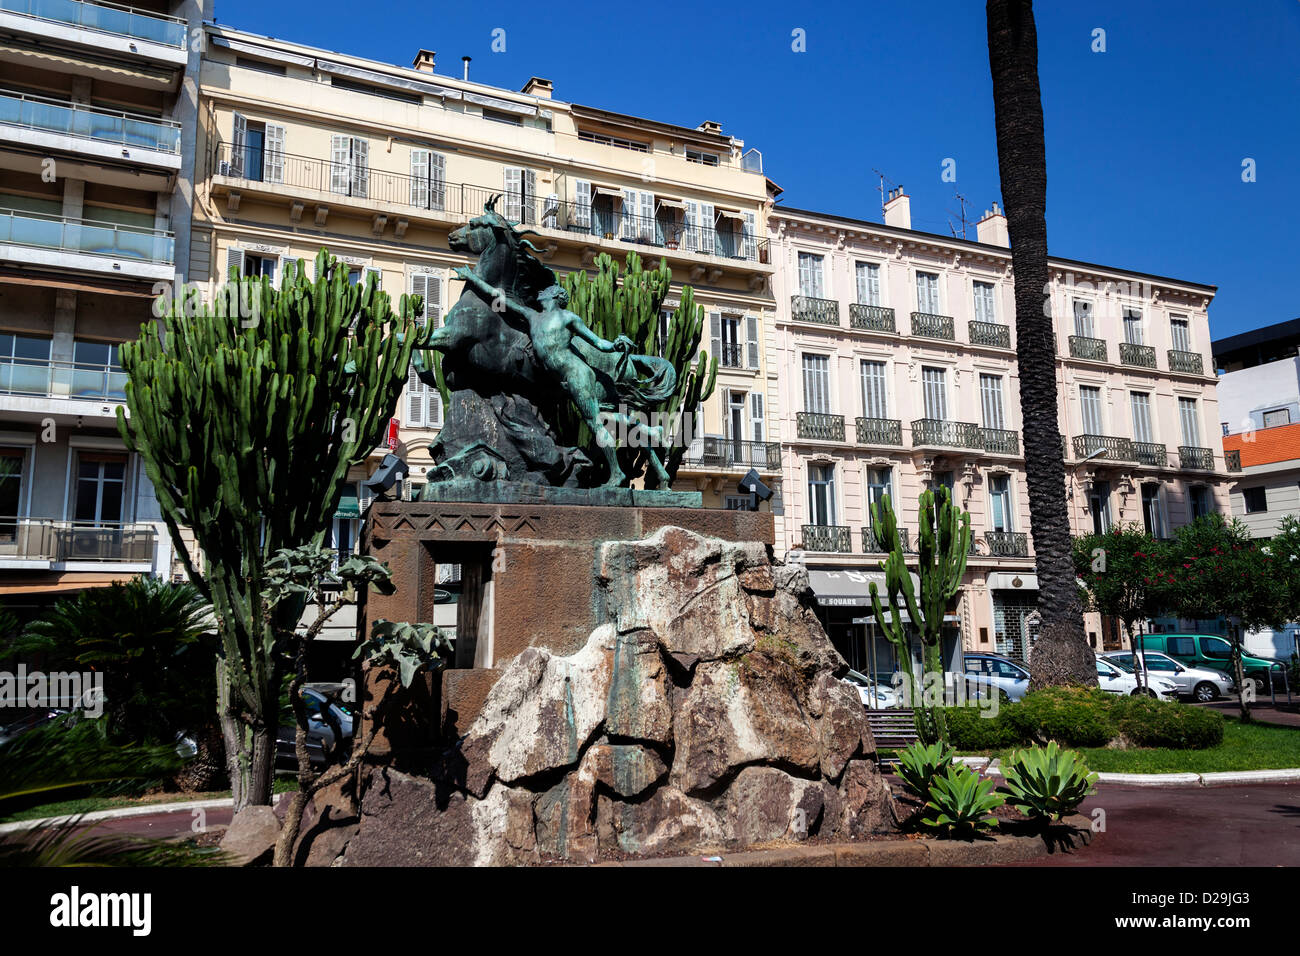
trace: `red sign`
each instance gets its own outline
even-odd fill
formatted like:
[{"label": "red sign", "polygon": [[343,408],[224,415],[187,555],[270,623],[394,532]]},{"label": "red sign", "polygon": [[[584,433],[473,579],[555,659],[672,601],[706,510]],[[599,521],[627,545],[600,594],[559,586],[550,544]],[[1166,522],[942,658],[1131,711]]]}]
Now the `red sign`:
[{"label": "red sign", "polygon": [[390,418],[387,436],[387,445],[392,450],[396,450],[399,443],[398,434],[400,423],[397,418]]}]

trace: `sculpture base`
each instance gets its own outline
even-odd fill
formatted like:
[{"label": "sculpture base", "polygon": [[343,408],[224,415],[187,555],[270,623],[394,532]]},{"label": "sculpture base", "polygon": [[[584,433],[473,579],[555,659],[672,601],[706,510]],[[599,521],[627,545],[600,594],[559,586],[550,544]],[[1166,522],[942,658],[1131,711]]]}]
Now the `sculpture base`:
[{"label": "sculpture base", "polygon": [[603,487],[585,489],[549,486],[504,480],[483,481],[466,478],[428,483],[422,488],[420,500],[426,502],[469,502],[515,504],[578,505],[585,506],[676,508],[702,508],[702,496],[700,492]]}]

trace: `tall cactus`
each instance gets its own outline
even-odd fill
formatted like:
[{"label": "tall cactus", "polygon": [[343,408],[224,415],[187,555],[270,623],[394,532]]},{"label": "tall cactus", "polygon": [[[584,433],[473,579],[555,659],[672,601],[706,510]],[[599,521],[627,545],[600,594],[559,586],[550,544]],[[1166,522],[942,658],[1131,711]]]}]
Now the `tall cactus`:
[{"label": "tall cactus", "polygon": [[[140,455],[177,551],[191,579],[213,604],[222,650],[218,674],[219,708],[236,806],[269,802],[280,684],[285,662],[276,641],[277,627],[291,632],[303,610],[288,601],[271,611],[263,598],[266,561],[280,549],[322,544],[336,510],[348,469],[364,460],[380,442],[404,386],[423,304],[419,297],[402,296],[398,316],[372,276],[362,288],[349,283],[348,270],[322,248],[315,261],[315,279],[308,278],[302,261],[286,273],[278,291],[264,278],[236,277],[205,304],[194,289],[169,305],[160,325],[144,324],[138,341],[121,346],[128,416],[118,407],[118,428],[128,447]],[[202,573],[195,567],[179,532],[189,527],[202,554]]]},{"label": "tall cactus", "polygon": [[873,612],[877,622],[895,649],[913,702],[917,733],[924,742],[947,742],[947,729],[942,706],[928,706],[912,663],[910,633],[901,618],[900,593],[912,624],[921,639],[923,676],[937,674],[942,688],[944,672],[941,641],[944,613],[961,585],[966,566],[971,536],[969,514],[952,502],[949,490],[941,485],[937,492],[926,490],[919,497],[919,548],[917,570],[920,587],[919,598],[908,570],[894,512],[888,494],[871,506],[872,531],[888,556],[882,561],[891,615],[887,619],[875,581],[870,586]]},{"label": "tall cactus", "polygon": [[[595,258],[595,278],[582,271],[569,273],[562,280],[570,296],[569,308],[581,317],[594,332],[611,341],[624,334],[633,341],[637,353],[659,355],[669,360],[677,371],[677,390],[657,409],[669,433],[680,421],[683,413],[691,414],[701,401],[712,394],[716,382],[717,359],[698,349],[704,330],[703,309],[695,304],[691,286],[682,287],[679,304],[669,322],[666,341],[658,342],[658,315],[671,284],[672,272],[662,258],[657,268],[646,270],[639,255],[630,251],[622,270],[613,258],[603,253]],[[555,413],[562,442],[586,449],[596,457],[593,436],[567,401],[562,401]],[[653,473],[647,467],[647,453],[644,448],[624,447],[619,450],[620,466],[629,477],[645,473],[648,482],[654,482]],[[661,450],[666,472],[673,477],[686,450],[685,444]]]}]

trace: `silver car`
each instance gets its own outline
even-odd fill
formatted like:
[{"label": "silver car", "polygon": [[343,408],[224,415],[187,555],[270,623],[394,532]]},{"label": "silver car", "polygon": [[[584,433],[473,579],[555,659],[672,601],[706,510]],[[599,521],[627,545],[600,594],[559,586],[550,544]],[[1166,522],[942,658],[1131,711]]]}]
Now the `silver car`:
[{"label": "silver car", "polygon": [[[1201,702],[1209,702],[1234,692],[1236,688],[1231,677],[1226,673],[1212,669],[1188,666],[1162,653],[1147,650],[1142,654],[1147,672],[1152,676],[1168,680],[1176,686],[1180,697],[1189,697]],[[1105,652],[1102,657],[1131,673],[1135,671],[1137,665],[1132,651]]]},{"label": "silver car", "polygon": [[986,653],[966,653],[963,658],[968,687],[981,691],[985,688],[1000,691],[1004,699],[1014,702],[1018,701],[1027,693],[1030,677],[1029,672],[1019,664],[1001,655]]}]

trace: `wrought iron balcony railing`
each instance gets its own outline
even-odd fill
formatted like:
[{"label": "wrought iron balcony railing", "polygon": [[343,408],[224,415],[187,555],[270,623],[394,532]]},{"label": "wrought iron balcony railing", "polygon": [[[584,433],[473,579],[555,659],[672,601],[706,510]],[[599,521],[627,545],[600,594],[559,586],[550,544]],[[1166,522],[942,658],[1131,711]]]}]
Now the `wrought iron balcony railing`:
[{"label": "wrought iron balcony railing", "polygon": [[912,446],[916,448],[929,447],[949,447],[975,449],[983,449],[983,438],[980,427],[972,423],[957,422],[934,419],[921,419],[912,421]]},{"label": "wrought iron balcony railing", "polygon": [[1202,374],[1204,369],[1202,355],[1198,353],[1171,349],[1167,353],[1170,372]]},{"label": "wrought iron balcony railing", "polygon": [[[882,554],[886,553],[873,532],[870,526],[863,526],[861,530],[861,545],[863,554]],[[897,528],[902,549],[904,553],[913,553],[911,546],[908,528]]]},{"label": "wrought iron balcony railing", "polygon": [[1179,446],[1180,468],[1191,470],[1212,471],[1214,467],[1214,454],[1212,448],[1189,446]]},{"label": "wrought iron balcony railing", "polygon": [[911,312],[911,334],[915,336],[946,340],[951,341],[955,340],[954,323],[953,317],[944,315],[920,312]]},{"label": "wrought iron balcony railing", "polygon": [[174,261],[174,234],[165,231],[9,209],[0,209],[0,242],[72,253],[136,260],[147,263],[171,265]]},{"label": "wrought iron balcony railing", "polygon": [[845,441],[845,431],[844,416],[840,415],[809,412],[797,412],[796,417],[797,438],[841,442]]},{"label": "wrought iron balcony railing", "polygon": [[120,366],[85,363],[25,360],[0,358],[0,394],[28,395],[55,398],[124,401],[124,389],[126,374]]},{"label": "wrought iron balcony railing", "polygon": [[851,530],[848,526],[826,525],[802,525],[802,539],[803,549],[809,551],[850,553],[852,549]]},{"label": "wrought iron balcony railing", "polygon": [[1225,462],[1227,471],[1234,473],[1240,473],[1242,469],[1240,450],[1225,450]]},{"label": "wrought iron balcony railing", "polygon": [[157,536],[154,526],[143,524],[109,523],[83,523],[37,518],[0,517],[0,557],[68,562],[152,563]]},{"label": "wrought iron balcony railing", "polygon": [[1166,445],[1159,443],[1133,441],[1132,446],[1133,459],[1140,464],[1158,467],[1166,467],[1168,463],[1168,455]]},{"label": "wrought iron balcony railing", "polygon": [[1071,335],[1069,339],[1069,355],[1074,358],[1104,362],[1108,360],[1108,348],[1105,340],[1083,336]]},{"label": "wrought iron balcony railing", "polygon": [[1094,455],[1099,451],[1104,453],[1096,457],[1114,461],[1135,461],[1131,439],[1126,438],[1092,434],[1074,436],[1073,443],[1074,457],[1079,461]]},{"label": "wrought iron balcony railing", "polygon": [[1020,446],[1018,433],[1012,430],[985,428],[981,428],[982,444],[984,451],[995,454],[1020,455]]},{"label": "wrought iron balcony railing", "polygon": [[794,295],[791,301],[791,315],[794,320],[826,325],[840,326],[839,302],[835,300],[799,295]]},{"label": "wrought iron balcony railing", "polygon": [[850,327],[856,330],[885,333],[897,333],[894,309],[886,307],[854,303],[849,305],[850,321]]},{"label": "wrought iron balcony railing", "polygon": [[1120,342],[1119,349],[1121,364],[1152,369],[1157,368],[1155,347],[1125,342]]},{"label": "wrought iron balcony railing", "polygon": [[160,13],[107,3],[89,2],[82,0],[0,0],[0,10],[102,33],[115,34],[158,43],[166,46],[185,49],[188,28],[185,20]]},{"label": "wrought iron balcony railing", "polygon": [[180,151],[181,127],[179,123],[122,111],[103,109],[73,102],[32,95],[12,90],[0,90],[0,125],[59,134],[129,148],[137,148],[178,155]]},{"label": "wrought iron balcony railing", "polygon": [[970,344],[1003,348],[1011,348],[1010,326],[1003,324],[972,320],[969,324],[969,338]]},{"label": "wrought iron balcony railing", "polygon": [[781,466],[781,448],[779,443],[740,440],[721,437],[703,437],[689,445],[683,457],[683,464],[694,467],[726,469],[731,468],[757,468],[762,471],[771,472],[779,471]]},{"label": "wrought iron balcony railing", "polygon": [[744,367],[744,351],[745,347],[739,344],[723,343],[720,347],[719,364],[724,367],[737,368]]},{"label": "wrought iron balcony railing", "polygon": [[902,446],[901,421],[897,420],[858,417],[855,421],[856,431],[856,443],[862,445],[873,445]]},{"label": "wrought iron balcony railing", "polygon": [[985,536],[990,556],[1001,557],[1027,557],[1029,553],[1027,533],[1006,531],[988,531]]}]

